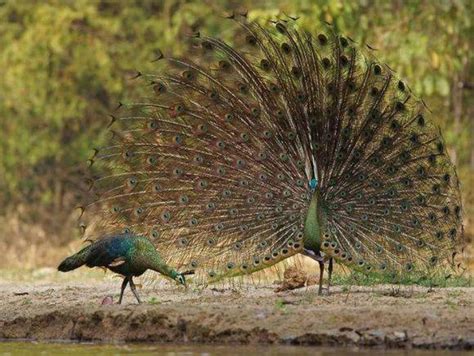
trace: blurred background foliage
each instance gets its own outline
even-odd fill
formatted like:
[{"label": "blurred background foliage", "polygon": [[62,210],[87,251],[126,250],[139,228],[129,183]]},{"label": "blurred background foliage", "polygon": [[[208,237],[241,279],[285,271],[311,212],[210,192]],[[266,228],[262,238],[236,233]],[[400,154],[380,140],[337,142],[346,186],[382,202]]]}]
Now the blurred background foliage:
[{"label": "blurred background foliage", "polygon": [[370,44],[375,55],[406,79],[414,92],[425,100],[442,131],[451,155],[457,166],[463,187],[466,232],[471,235],[473,230],[474,204],[474,187],[473,102],[474,84],[472,58],[473,0],[429,0],[393,1],[369,0],[340,1],[336,0],[253,1],[213,0],[131,0],[127,1],[95,0],[2,0],[0,8],[0,129],[0,247],[8,257],[0,265],[32,266],[57,264],[51,251],[65,246],[80,234],[74,231],[75,220],[73,210],[80,200],[85,187],[83,175],[92,148],[101,145],[105,138],[104,129],[111,113],[119,102],[139,97],[146,87],[131,79],[137,71],[150,72],[157,69],[153,61],[157,48],[176,55],[184,50],[187,36],[198,31],[232,40],[232,24],[222,17],[235,9],[247,9],[250,17],[265,21],[278,16],[301,16],[298,23],[310,31],[316,31],[321,20],[333,23],[336,29],[358,42]]}]

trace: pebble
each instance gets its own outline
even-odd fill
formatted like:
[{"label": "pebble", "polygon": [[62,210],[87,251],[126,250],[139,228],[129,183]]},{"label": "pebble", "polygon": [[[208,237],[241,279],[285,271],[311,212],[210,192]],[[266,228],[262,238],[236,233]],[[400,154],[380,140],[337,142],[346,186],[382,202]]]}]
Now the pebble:
[{"label": "pebble", "polygon": [[112,305],[113,303],[113,297],[111,296],[107,296],[102,300],[101,305]]}]

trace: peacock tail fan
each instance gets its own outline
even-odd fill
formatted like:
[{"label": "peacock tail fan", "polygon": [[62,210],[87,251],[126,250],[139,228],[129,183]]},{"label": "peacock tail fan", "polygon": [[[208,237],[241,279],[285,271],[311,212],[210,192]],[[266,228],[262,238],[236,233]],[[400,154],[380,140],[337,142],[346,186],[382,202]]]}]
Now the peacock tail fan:
[{"label": "peacock tail fan", "polygon": [[150,88],[148,97],[134,104],[123,105],[112,118],[110,145],[97,150],[91,161],[104,173],[90,181],[95,198],[84,209],[93,223],[87,238],[125,231],[148,236],[168,263],[179,268],[194,269],[200,280],[209,282],[262,270],[303,251],[311,204],[317,204],[318,249],[352,270],[383,273],[395,280],[407,275],[427,276],[450,267],[457,268],[454,254],[463,247],[462,212],[458,179],[438,129],[430,120],[430,114],[423,103],[395,73],[350,39],[339,35],[328,25],[321,25],[320,33],[312,34],[299,29],[296,21],[289,19],[279,20],[263,25],[234,15],[233,20],[240,26],[232,46],[219,39],[197,35],[192,38],[190,49],[182,58],[164,57],[158,63],[158,72],[139,76]]}]

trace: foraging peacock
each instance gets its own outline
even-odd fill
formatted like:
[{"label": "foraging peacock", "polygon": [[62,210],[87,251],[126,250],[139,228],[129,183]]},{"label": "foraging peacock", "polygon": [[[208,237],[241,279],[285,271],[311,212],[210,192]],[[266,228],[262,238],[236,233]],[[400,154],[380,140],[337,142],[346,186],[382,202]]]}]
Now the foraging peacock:
[{"label": "foraging peacock", "polygon": [[82,208],[94,217],[85,230],[88,237],[114,233],[147,235],[169,264],[192,269],[206,281],[254,273],[299,253],[319,261],[322,276],[325,262],[329,262],[329,275],[334,261],[355,270],[385,274],[395,282],[406,275],[430,275],[449,266],[457,268],[454,256],[463,243],[459,182],[438,129],[431,122],[425,105],[389,67],[378,62],[370,53],[359,48],[350,38],[338,35],[328,24],[315,35],[302,31],[293,19],[278,20],[264,26],[233,14],[232,18],[241,26],[232,46],[219,39],[195,34],[188,54],[182,58],[166,57],[159,51],[158,59],[163,66],[157,74],[137,74],[151,85],[150,94],[139,103],[121,106],[120,113],[111,119],[112,140],[109,146],[96,150],[90,161],[104,173],[90,181],[95,198]]},{"label": "foraging peacock", "polygon": [[132,291],[138,302],[141,303],[140,299],[133,281],[133,277],[142,275],[146,270],[150,269],[158,272],[176,281],[181,284],[185,285],[185,275],[190,272],[179,273],[164,262],[156,250],[151,241],[144,237],[122,233],[118,235],[105,237],[94,242],[84,248],[77,253],[65,259],[58,267],[58,271],[65,272],[73,270],[84,265],[91,267],[103,267],[108,269],[125,277],[122,284],[120,297],[118,303],[121,304],[125,287],[129,284]]}]

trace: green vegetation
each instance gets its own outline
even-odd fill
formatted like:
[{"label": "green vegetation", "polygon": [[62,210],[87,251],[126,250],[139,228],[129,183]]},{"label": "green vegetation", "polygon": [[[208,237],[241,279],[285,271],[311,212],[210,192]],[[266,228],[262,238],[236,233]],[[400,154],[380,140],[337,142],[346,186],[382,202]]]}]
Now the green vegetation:
[{"label": "green vegetation", "polygon": [[151,304],[158,304],[161,302],[157,299],[159,298],[154,297],[150,297],[152,298],[149,298],[148,303]]},{"label": "green vegetation", "polygon": [[[459,276],[449,275],[445,276],[437,275],[430,278],[425,277],[421,278],[414,275],[408,275],[401,279],[397,280],[397,283],[401,285],[408,285],[415,284],[426,287],[441,287],[445,288],[450,287],[473,287],[473,281],[472,276],[460,275]],[[334,276],[332,284],[336,285],[347,286],[355,285],[364,286],[371,286],[381,284],[391,284],[395,281],[388,276],[377,273],[371,273],[353,272],[351,273],[339,273]]]},{"label": "green vegetation", "polygon": [[[119,101],[132,100],[140,96],[144,88],[131,79],[137,71],[152,72],[157,64],[152,62],[159,47],[166,53],[182,54],[187,36],[198,30],[207,34],[232,39],[231,25],[220,15],[233,10],[233,1],[202,1],[138,0],[122,1],[90,0],[68,1],[16,1],[2,0],[0,8],[0,67],[2,71],[0,88],[0,234],[7,237],[0,244],[2,250],[32,248],[31,245],[54,246],[65,245],[79,234],[72,232],[75,225],[73,210],[88,189],[83,177],[92,148],[101,145],[106,136],[103,130]],[[311,31],[316,29],[319,21],[327,21],[356,41],[370,44],[374,49],[373,54],[396,70],[408,82],[415,93],[424,98],[443,134],[462,181],[467,232],[474,230],[469,218],[474,216],[474,145],[472,139],[474,124],[472,120],[474,99],[473,93],[472,38],[473,2],[469,0],[450,0],[431,2],[416,0],[401,2],[360,0],[348,2],[330,0],[264,1],[247,1],[239,2],[249,10],[249,17],[264,21],[278,16],[299,15],[301,25]],[[32,252],[33,264],[54,265],[56,261],[45,255]],[[1,264],[13,264],[16,255],[12,253]]]},{"label": "green vegetation", "polygon": [[286,312],[286,308],[285,303],[283,299],[277,299],[275,302],[275,308],[280,311],[282,312]]}]

